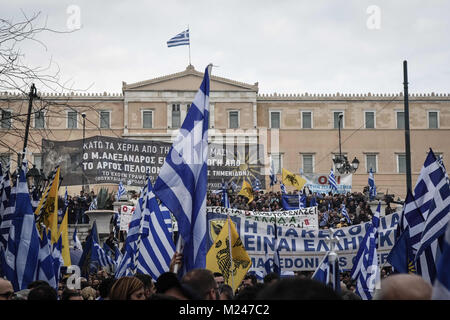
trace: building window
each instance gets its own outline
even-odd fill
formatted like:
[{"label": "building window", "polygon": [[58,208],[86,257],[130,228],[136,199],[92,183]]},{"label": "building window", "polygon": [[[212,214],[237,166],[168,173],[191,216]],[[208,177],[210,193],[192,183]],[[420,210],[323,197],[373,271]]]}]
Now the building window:
[{"label": "building window", "polygon": [[10,162],[10,154],[8,153],[4,153],[0,154],[0,162],[2,166],[2,168],[6,168],[6,167]]},{"label": "building window", "polygon": [[79,114],[75,111],[68,111],[67,114],[67,128],[70,129],[77,129],[77,123],[78,125],[77,118],[77,114]]},{"label": "building window", "polygon": [[153,128],[153,111],[149,110],[144,110],[143,112],[142,110],[143,128]]},{"label": "building window", "polygon": [[1,115],[1,128],[5,128],[7,129],[11,128],[11,122],[12,112],[8,110],[2,110]]},{"label": "building window", "polygon": [[396,117],[397,125],[397,129],[405,129],[405,121],[404,112],[402,111],[396,111]]},{"label": "building window", "polygon": [[234,129],[239,128],[239,111],[229,111],[229,128]]},{"label": "building window", "polygon": [[344,128],[344,117],[345,119],[344,112],[342,111],[333,111],[334,127],[334,129],[339,129],[339,115],[342,114],[342,117],[340,125],[341,128]]},{"label": "building window", "polygon": [[36,167],[36,169],[41,170],[39,169],[43,169],[43,156],[40,154],[36,154],[32,157],[34,158],[34,163],[33,163]]},{"label": "building window", "polygon": [[302,166],[303,172],[304,173],[313,173],[314,171],[314,155],[312,154],[303,154],[302,156],[302,160],[303,168]]},{"label": "building window", "polygon": [[366,154],[366,171],[368,174],[371,168],[372,170],[372,172],[375,173],[377,172],[377,155],[375,154]]},{"label": "building window", "polygon": [[279,111],[271,111],[270,114],[270,128],[277,129],[281,128],[280,127],[280,124],[281,112]]},{"label": "building window", "polygon": [[100,111],[100,128],[102,129],[106,129],[110,128],[110,111]]},{"label": "building window", "polygon": [[373,111],[365,111],[365,128],[368,129],[374,129],[375,127],[375,112]]},{"label": "building window", "polygon": [[188,113],[190,109],[191,105],[192,104],[187,104],[186,107],[186,112]]},{"label": "building window", "polygon": [[45,116],[43,111],[39,111],[35,113],[34,126],[37,129],[43,129],[45,125]]},{"label": "building window", "polygon": [[275,174],[281,174],[282,172],[282,154],[270,154],[271,162],[273,165],[274,170]]},{"label": "building window", "polygon": [[180,128],[181,123],[181,119],[180,104],[172,104],[172,125],[171,127],[175,129],[178,128]]},{"label": "building window", "polygon": [[301,116],[302,114],[302,128],[305,129],[311,129],[312,127],[312,112],[308,111],[302,111]]},{"label": "building window", "polygon": [[397,154],[397,172],[401,174],[406,173],[406,155],[404,154]]},{"label": "building window", "polygon": [[431,129],[438,129],[439,127],[439,113],[436,111],[428,111],[428,128]]}]

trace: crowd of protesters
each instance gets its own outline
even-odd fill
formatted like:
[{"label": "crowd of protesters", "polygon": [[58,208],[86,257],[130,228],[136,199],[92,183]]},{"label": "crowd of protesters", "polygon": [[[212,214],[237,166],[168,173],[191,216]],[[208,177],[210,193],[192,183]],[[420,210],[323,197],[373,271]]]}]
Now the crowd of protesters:
[{"label": "crowd of protesters", "polygon": [[[360,192],[355,192],[344,194],[317,194],[309,193],[306,197],[306,207],[309,207],[314,200],[317,205],[319,213],[319,228],[323,229],[344,227],[367,222],[371,220],[374,214],[370,206],[367,195]],[[254,197],[250,204],[247,198],[230,189],[228,192],[228,197],[231,209],[235,209],[265,212],[284,210],[282,203],[282,194],[280,191],[276,192],[271,191],[267,192],[260,191],[253,193]],[[209,191],[207,195],[207,206],[222,206],[222,193],[217,193]],[[384,210],[385,215],[395,212],[395,207],[388,201]],[[350,220],[350,223],[341,212],[344,204]],[[291,191],[287,194],[293,194]]]},{"label": "crowd of protesters", "polygon": [[[312,272],[301,272],[288,276],[281,276],[275,273],[269,273],[259,282],[254,274],[248,273],[235,291],[225,283],[223,275],[206,269],[194,269],[184,275],[181,279],[172,271],[161,274],[157,279],[152,279],[150,275],[138,274],[117,279],[106,271],[102,270],[92,274],[87,278],[80,278],[77,287],[70,283],[68,275],[59,282],[57,290],[44,281],[36,281],[29,284],[28,289],[17,292],[13,292],[11,283],[4,279],[0,279],[0,300],[234,300],[245,300],[312,299],[361,300],[356,291],[356,284],[347,271],[340,274],[340,289],[336,291],[330,287],[311,279]],[[388,295],[395,299],[431,299],[431,286],[420,277],[415,275],[397,274],[391,274],[390,268],[382,268],[381,273],[381,288],[376,295],[377,299],[388,299]],[[402,287],[397,286],[400,279]]]}]

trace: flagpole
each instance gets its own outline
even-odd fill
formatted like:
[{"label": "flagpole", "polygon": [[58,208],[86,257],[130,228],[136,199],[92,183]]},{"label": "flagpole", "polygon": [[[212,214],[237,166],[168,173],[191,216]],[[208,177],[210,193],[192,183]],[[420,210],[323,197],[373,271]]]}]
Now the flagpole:
[{"label": "flagpole", "polygon": [[[191,54],[190,39],[190,33],[189,36],[189,46],[188,44],[189,50],[189,67],[191,64]],[[188,26],[188,34],[189,32],[189,24]]]},{"label": "flagpole", "polygon": [[232,282],[232,287],[234,291],[234,284],[233,265],[232,249],[231,232],[231,219],[229,213],[229,211],[227,211],[227,215],[228,231],[229,244],[230,258],[230,270]]}]

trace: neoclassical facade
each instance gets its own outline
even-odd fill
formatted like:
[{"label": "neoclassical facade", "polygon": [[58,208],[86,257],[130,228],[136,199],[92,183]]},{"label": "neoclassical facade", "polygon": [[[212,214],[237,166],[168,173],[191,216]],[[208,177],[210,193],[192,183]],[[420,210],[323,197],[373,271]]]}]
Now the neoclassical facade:
[{"label": "neoclassical facade", "polygon": [[[369,167],[373,169],[378,190],[404,198],[406,191],[406,181],[404,115],[403,93],[393,94],[284,94],[258,94],[258,83],[248,84],[216,76],[212,70],[210,100],[210,141],[224,141],[235,144],[260,144],[264,145],[266,170],[262,173],[268,175],[271,160],[278,174],[283,167],[293,172],[328,174],[333,164],[332,158],[339,153],[339,130],[341,134],[341,151],[351,160],[356,157],[360,162],[359,168],[353,175],[353,190],[362,191],[367,184]],[[42,167],[41,139],[67,141],[100,135],[128,139],[144,139],[170,142],[176,134],[200,85],[203,74],[190,65],[184,71],[136,83],[122,83],[122,93],[113,94],[71,93],[54,94],[38,93],[40,99],[34,101],[31,122],[27,158],[38,167]],[[427,93],[409,95],[412,180],[414,185],[429,148],[443,157],[445,166],[450,168],[450,94]],[[4,163],[11,161],[12,167],[16,166],[17,153],[22,150],[26,114],[28,103],[27,97],[3,92],[0,96],[1,119],[0,134],[0,160]],[[338,114],[343,114],[341,121]]]}]

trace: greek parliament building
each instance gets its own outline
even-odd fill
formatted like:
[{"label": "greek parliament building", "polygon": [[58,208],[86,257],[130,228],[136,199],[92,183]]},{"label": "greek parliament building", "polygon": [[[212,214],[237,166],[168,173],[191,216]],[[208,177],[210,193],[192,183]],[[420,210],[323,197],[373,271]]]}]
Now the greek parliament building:
[{"label": "greek parliament building", "polygon": [[[350,162],[356,157],[359,161],[359,169],[352,175],[353,191],[361,191],[368,183],[368,171],[372,167],[378,191],[404,198],[406,189],[405,133],[404,128],[404,98],[402,93],[390,94],[348,94],[336,93],[314,94],[258,94],[258,83],[249,84],[211,75],[209,140],[225,139],[230,143],[255,143],[264,145],[265,167],[264,173],[268,190],[270,159],[281,179],[281,167],[293,172],[316,173],[327,176],[340,149]],[[74,93],[50,94],[38,91],[39,99],[34,100],[28,144],[28,160],[39,168],[43,166],[42,139],[68,141],[101,135],[124,139],[153,140],[170,142],[176,135],[204,76],[190,64],[184,71],[135,83],[122,83],[122,93]],[[425,93],[409,95],[412,180],[414,186],[430,146],[437,155],[443,156],[445,167],[450,168],[450,94]],[[11,161],[12,168],[16,167],[17,153],[22,150],[26,115],[28,106],[28,97],[4,92],[0,94],[1,119],[0,138],[1,162]]]}]

